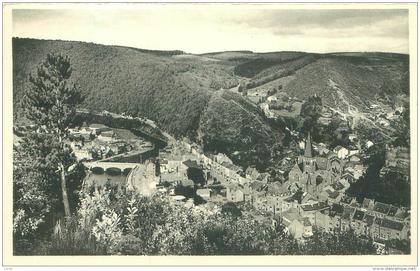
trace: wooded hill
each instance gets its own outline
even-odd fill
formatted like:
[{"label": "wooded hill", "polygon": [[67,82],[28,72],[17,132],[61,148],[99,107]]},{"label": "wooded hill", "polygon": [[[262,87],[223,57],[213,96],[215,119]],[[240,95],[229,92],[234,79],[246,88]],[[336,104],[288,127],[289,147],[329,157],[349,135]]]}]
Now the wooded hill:
[{"label": "wooded hill", "polygon": [[337,88],[351,104],[364,111],[369,103],[373,103],[378,95],[392,95],[400,93],[408,93],[408,55],[377,53],[354,53],[314,54],[299,52],[254,53],[249,51],[219,52],[197,55],[190,54],[180,51],[160,51],[68,41],[41,40],[21,38],[13,38],[13,75],[14,119],[17,124],[23,121],[20,102],[24,90],[28,85],[28,75],[35,72],[38,64],[43,61],[48,53],[61,53],[70,57],[73,73],[71,78],[87,97],[81,107],[97,111],[105,110],[117,113],[128,113],[134,116],[144,116],[156,121],[161,127],[176,136],[185,136],[201,141],[206,149],[224,151],[230,154],[236,151],[242,151],[246,157],[247,163],[258,163],[258,156],[269,151],[273,143],[281,141],[282,133],[269,125],[258,108],[237,93],[227,90],[243,84],[244,89],[270,88],[274,85],[281,85],[281,90],[299,99],[303,99],[315,94],[321,97],[324,104],[334,107],[341,106],[337,101]]}]

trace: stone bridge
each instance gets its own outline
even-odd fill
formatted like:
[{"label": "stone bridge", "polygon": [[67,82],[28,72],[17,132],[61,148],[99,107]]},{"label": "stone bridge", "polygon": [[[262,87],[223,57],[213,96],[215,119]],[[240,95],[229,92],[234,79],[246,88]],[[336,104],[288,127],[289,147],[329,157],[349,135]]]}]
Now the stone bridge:
[{"label": "stone bridge", "polygon": [[120,173],[125,173],[126,176],[133,168],[141,164],[139,163],[129,163],[115,162],[111,162],[95,161],[93,162],[86,162],[85,161],[84,166],[93,172],[97,174],[102,174],[105,172],[109,173],[112,172],[116,174]]}]

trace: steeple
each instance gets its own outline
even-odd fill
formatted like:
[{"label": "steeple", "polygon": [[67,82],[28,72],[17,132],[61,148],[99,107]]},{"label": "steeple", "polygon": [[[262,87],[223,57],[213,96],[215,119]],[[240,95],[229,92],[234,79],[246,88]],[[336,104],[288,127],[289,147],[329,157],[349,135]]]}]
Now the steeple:
[{"label": "steeple", "polygon": [[310,132],[308,132],[308,136],[306,142],[304,156],[310,158],[312,158],[312,144],[311,139]]}]

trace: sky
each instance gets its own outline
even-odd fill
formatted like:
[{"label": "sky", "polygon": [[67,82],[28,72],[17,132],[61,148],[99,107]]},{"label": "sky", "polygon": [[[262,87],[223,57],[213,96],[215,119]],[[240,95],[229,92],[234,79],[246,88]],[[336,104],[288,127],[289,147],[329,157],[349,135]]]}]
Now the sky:
[{"label": "sky", "polygon": [[75,40],[110,45],[118,45],[157,50],[182,50],[189,53],[201,53],[234,50],[250,50],[256,52],[283,51],[299,51],[324,53],[331,52],[363,52],[372,51],[408,53],[408,11],[401,9],[377,9],[373,10],[363,9],[289,9],[278,9],[283,5],[205,4],[129,4],[117,8],[109,4],[98,7],[91,6],[84,9],[13,9],[13,36],[46,39]]}]

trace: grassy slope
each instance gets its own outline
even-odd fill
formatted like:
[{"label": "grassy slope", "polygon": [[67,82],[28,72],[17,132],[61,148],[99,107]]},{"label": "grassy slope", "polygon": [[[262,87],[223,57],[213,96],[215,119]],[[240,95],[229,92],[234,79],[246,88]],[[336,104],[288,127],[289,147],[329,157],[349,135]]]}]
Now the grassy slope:
[{"label": "grassy slope", "polygon": [[324,103],[334,107],[337,98],[337,94],[331,86],[330,79],[340,88],[351,104],[363,110],[368,103],[374,100],[376,95],[389,94],[393,95],[398,93],[407,92],[406,85],[408,78],[403,76],[408,73],[408,63],[402,58],[395,60],[376,60],[372,61],[364,59],[360,59],[339,57],[326,57],[309,64],[296,72],[294,79],[284,86],[284,90],[290,94],[302,99],[311,95],[316,94],[321,97]]},{"label": "grassy slope", "polygon": [[[275,79],[279,82],[274,85],[282,85],[285,92],[292,96],[302,99],[315,94],[321,97],[324,103],[333,107],[340,106],[337,102],[338,95],[331,85],[331,79],[342,92],[351,104],[362,110],[365,109],[368,102],[373,102],[377,96],[386,95],[394,95],[400,93],[408,93],[408,56],[396,54],[372,53],[339,53],[341,54],[321,55],[311,55],[311,54],[269,67],[255,74],[250,80],[249,86],[251,90],[257,89],[274,88],[273,83]],[[281,78],[286,68],[292,72],[291,80],[280,80],[275,78]]]}]

